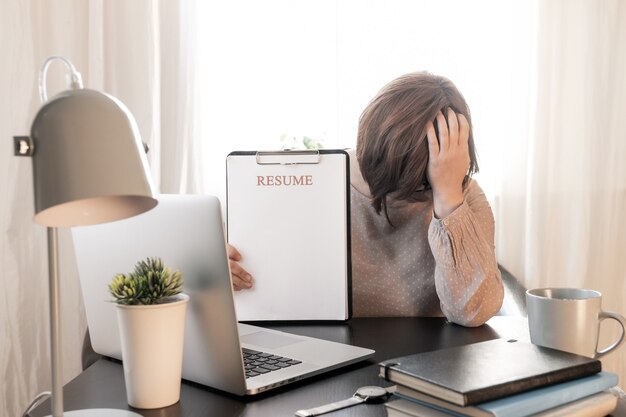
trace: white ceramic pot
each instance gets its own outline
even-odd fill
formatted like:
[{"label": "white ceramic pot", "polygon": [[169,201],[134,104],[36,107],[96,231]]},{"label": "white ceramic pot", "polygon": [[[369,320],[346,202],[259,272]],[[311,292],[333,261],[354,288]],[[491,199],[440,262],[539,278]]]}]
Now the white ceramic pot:
[{"label": "white ceramic pot", "polygon": [[179,294],[170,302],[153,305],[117,305],[117,311],[121,342],[123,364],[128,404],[135,408],[150,409],[169,406],[179,401],[181,380],[185,318],[186,308],[189,298],[186,294]]}]

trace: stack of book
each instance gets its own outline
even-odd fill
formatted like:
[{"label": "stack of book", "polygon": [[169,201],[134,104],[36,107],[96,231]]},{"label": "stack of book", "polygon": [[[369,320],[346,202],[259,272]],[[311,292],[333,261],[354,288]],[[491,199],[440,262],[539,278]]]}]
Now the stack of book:
[{"label": "stack of book", "polygon": [[440,417],[459,416],[484,417],[525,417],[529,416],[560,417],[601,417],[611,413],[617,406],[617,397],[609,390],[618,384],[617,374],[601,371],[601,364],[599,360],[557,350],[540,347],[527,342],[512,340],[497,339],[493,340],[392,359],[380,363],[380,376],[396,384],[397,389],[392,400],[385,405],[389,417],[402,416]]}]

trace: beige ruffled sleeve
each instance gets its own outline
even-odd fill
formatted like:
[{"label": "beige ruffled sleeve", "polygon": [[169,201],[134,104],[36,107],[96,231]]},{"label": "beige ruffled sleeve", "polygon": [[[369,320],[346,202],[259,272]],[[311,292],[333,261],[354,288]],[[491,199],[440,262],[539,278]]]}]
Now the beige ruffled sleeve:
[{"label": "beige ruffled sleeve", "polygon": [[495,256],[494,235],[494,217],[488,202],[482,190],[474,180],[467,187],[463,204],[447,217],[442,219],[433,218],[429,226],[429,241],[435,262],[435,288],[441,304],[441,310],[450,321],[466,326],[479,326],[498,312],[503,301],[503,287]]}]

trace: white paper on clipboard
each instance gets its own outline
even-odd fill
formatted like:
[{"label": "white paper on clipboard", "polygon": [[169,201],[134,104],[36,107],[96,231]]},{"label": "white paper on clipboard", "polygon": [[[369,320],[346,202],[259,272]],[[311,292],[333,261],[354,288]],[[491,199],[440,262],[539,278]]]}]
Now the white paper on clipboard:
[{"label": "white paper on clipboard", "polygon": [[241,265],[255,277],[253,289],[238,291],[235,295],[238,319],[242,321],[273,320],[347,320],[351,314],[351,294],[349,168],[349,156],[344,150],[321,150],[315,151],[233,152],[227,158],[227,219],[228,241],[243,255]]}]

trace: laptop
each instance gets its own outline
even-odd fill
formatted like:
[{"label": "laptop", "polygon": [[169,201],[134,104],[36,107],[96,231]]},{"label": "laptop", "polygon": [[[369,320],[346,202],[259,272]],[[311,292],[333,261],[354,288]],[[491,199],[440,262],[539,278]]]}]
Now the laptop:
[{"label": "laptop", "polygon": [[204,195],[159,195],[157,207],[136,217],[101,225],[73,228],[72,232],[78,269],[92,345],[96,353],[122,360],[116,308],[108,291],[108,283],[115,274],[130,272],[138,261],[150,257],[160,257],[171,270],[180,270],[184,280],[184,292],[190,296],[186,317],[182,375],[184,379],[237,395],[252,395],[315,375],[373,357],[374,351],[370,349],[267,329],[238,322],[234,300],[220,202],[216,197]]}]

